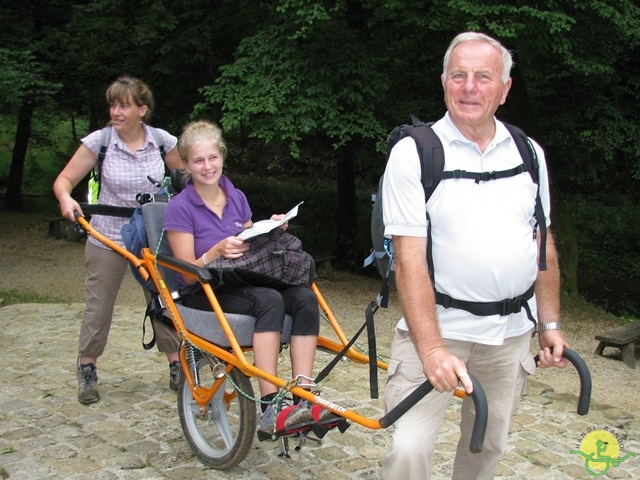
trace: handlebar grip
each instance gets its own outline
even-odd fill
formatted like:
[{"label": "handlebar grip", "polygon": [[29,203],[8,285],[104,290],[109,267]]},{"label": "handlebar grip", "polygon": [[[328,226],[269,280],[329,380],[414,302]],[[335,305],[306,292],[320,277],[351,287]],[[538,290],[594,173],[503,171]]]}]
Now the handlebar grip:
[{"label": "handlebar grip", "polygon": [[470,441],[470,450],[473,454],[482,451],[488,417],[488,403],[483,389],[479,381],[469,374],[473,384],[472,398],[475,406],[475,419],[472,433]]},{"label": "handlebar grip", "polygon": [[[471,374],[470,377],[473,385],[472,400],[474,401],[476,413],[470,444],[470,450],[475,453],[482,450],[486,429],[488,414],[488,406],[486,396],[479,382]],[[392,424],[432,390],[433,386],[426,380],[397,405],[378,421],[383,428],[388,428]]]},{"label": "handlebar grip", "polygon": [[[580,392],[578,401],[577,414],[580,415],[586,415],[589,410],[592,387],[590,372],[583,359],[574,351],[568,348],[563,348],[563,357],[567,359],[576,368],[580,381]],[[536,364],[539,360],[539,354],[534,357]]]},{"label": "handlebar grip", "polygon": [[385,429],[394,423],[405,413],[432,390],[434,388],[428,380],[426,380],[398,404],[379,420],[380,425]]}]

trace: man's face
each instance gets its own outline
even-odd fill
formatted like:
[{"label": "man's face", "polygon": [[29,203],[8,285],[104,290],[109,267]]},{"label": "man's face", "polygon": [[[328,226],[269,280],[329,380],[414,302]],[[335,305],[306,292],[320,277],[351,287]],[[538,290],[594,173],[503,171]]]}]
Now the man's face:
[{"label": "man's face", "polygon": [[446,105],[452,120],[459,129],[475,129],[488,128],[493,122],[493,117],[499,106],[505,102],[511,83],[511,78],[504,84],[502,78],[503,67],[499,51],[486,42],[474,41],[460,44],[453,50],[445,76],[442,80]]}]

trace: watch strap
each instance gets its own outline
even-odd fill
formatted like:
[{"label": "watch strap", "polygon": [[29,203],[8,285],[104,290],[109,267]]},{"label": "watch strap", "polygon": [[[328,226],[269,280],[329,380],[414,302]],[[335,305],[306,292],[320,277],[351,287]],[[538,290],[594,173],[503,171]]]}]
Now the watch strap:
[{"label": "watch strap", "polygon": [[561,330],[561,325],[559,321],[553,321],[555,322],[537,323],[535,331],[538,333],[542,333],[549,330]]}]

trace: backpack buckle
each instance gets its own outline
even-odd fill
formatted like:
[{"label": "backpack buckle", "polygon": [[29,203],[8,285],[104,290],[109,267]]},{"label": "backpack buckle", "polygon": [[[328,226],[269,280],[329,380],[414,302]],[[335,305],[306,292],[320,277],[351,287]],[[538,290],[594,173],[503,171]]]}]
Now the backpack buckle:
[{"label": "backpack buckle", "polygon": [[489,172],[484,172],[480,173],[476,179],[476,183],[478,183],[481,181],[487,181],[494,180],[497,178],[496,173],[496,171],[493,171]]},{"label": "backpack buckle", "polygon": [[388,238],[384,240],[383,245],[384,250],[389,257],[393,258],[394,254],[394,248],[393,250],[392,240]]},{"label": "backpack buckle", "polygon": [[500,316],[506,316],[510,314],[517,313],[522,309],[523,302],[523,298],[522,296],[504,300],[500,304]]},{"label": "backpack buckle", "polygon": [[154,197],[153,194],[144,193],[140,193],[136,195],[136,199],[140,205],[146,204],[154,201]]}]

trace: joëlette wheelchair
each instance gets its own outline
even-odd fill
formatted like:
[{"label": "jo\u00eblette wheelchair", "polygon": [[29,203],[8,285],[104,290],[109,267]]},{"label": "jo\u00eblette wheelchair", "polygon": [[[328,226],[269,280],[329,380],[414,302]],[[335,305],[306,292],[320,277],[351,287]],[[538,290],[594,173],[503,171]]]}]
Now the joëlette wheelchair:
[{"label": "jo\u00eblette wheelchair", "polygon": [[[325,422],[295,425],[291,429],[276,431],[272,436],[258,435],[259,440],[282,440],[282,456],[289,457],[288,438],[299,438],[301,447],[310,432],[320,439],[330,430],[346,431],[350,421],[371,429],[387,428],[434,388],[426,381],[394,408],[379,419],[372,419],[325,399],[301,386],[309,384],[309,379],[296,378],[287,380],[271,375],[252,364],[244,354],[251,350],[255,318],[244,315],[224,313],[217,302],[210,271],[172,257],[163,230],[165,202],[149,202],[141,206],[148,243],[139,257],[111,241],[93,228],[83,216],[77,216],[78,223],[89,234],[127,259],[136,273],[146,282],[146,288],[157,296],[163,316],[170,321],[182,340],[179,355],[183,373],[178,389],[178,409],[181,424],[186,440],[201,462],[215,469],[227,470],[241,462],[250,450],[257,427],[257,413],[251,378],[262,378],[278,387],[280,396],[296,395],[331,411],[334,415]],[[315,283],[311,286],[321,308],[337,339],[318,336],[317,349],[336,354],[335,360],[343,356],[358,364],[369,364],[372,369],[387,370],[387,364],[372,353],[371,358],[352,346],[354,338],[348,339]],[[470,449],[475,452],[482,449],[487,420],[487,401],[481,386],[472,376],[476,415]],[[209,300],[212,311],[195,310],[182,305],[180,299],[183,294],[176,279],[177,274],[194,278]],[[567,349],[565,355],[578,369],[581,385],[578,413],[584,415],[588,411],[591,387],[589,372],[581,358]],[[280,343],[288,344],[293,319],[286,317]],[[312,389],[318,385],[320,374],[312,383]],[[456,390],[456,396],[464,398],[464,391]],[[100,213],[109,214],[107,206]]]}]

